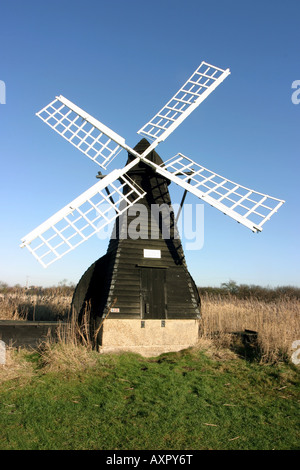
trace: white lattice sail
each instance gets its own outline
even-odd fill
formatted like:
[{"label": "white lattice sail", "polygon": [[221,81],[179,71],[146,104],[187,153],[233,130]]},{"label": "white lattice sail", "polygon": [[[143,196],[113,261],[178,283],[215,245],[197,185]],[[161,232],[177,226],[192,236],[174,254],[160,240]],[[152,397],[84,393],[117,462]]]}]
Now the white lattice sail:
[{"label": "white lattice sail", "polygon": [[161,141],[165,140],[183,121],[194,109],[200,105],[204,100],[230,73],[229,69],[224,70],[203,61],[192,75],[180,89],[162,109],[147,123],[137,133],[151,139]]},{"label": "white lattice sail", "polygon": [[[180,153],[168,160],[160,167],[156,167],[157,172],[161,174],[206,202],[250,229],[254,232],[260,232],[264,223],[280,208],[285,201],[270,196],[250,189],[238,184],[215,173],[198,164],[189,158]],[[156,166],[152,162],[151,166]]]},{"label": "white lattice sail", "polygon": [[[59,259],[98,232],[113,221],[145,195],[146,193],[142,190],[127,176],[121,170],[115,170],[94,185],[23,238],[21,247],[26,247],[45,268]],[[126,194],[122,193],[126,185]]]},{"label": "white lattice sail", "polygon": [[84,111],[66,98],[60,95],[53,101],[37,113],[35,114],[60,135],[101,167],[105,169],[110,162],[114,159],[123,148],[127,148],[124,137],[123,138],[96,119]]}]

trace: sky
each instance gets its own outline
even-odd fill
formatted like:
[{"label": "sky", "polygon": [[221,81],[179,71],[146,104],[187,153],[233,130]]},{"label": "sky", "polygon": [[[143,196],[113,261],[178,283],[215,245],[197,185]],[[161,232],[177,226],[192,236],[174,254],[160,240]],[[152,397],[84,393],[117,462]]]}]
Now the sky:
[{"label": "sky", "polygon": [[[231,74],[156,150],[164,160],[180,152],[213,171],[242,185],[287,201],[265,226],[261,233],[254,233],[208,205],[204,205],[203,246],[197,250],[188,249],[187,240],[182,238],[188,269],[198,286],[217,286],[232,279],[239,284],[252,284],[274,287],[281,285],[300,286],[299,265],[299,179],[300,107],[295,80],[300,80],[299,29],[300,0],[217,0],[210,2],[199,0],[153,0],[149,2],[133,0],[50,0],[2,0],[0,8],[1,25],[0,30],[0,146],[1,169],[0,202],[1,213],[0,280],[9,284],[52,286],[60,282],[77,283],[87,268],[106,252],[108,241],[95,236],[45,270],[25,248],[20,249],[21,238],[96,182],[95,175],[101,169],[37,118],[35,113],[61,94],[125,138],[132,148],[140,139],[136,133],[176,92],[203,60],[224,69],[230,68]],[[107,171],[125,166],[127,156],[124,150],[114,161]],[[173,204],[180,203],[182,192],[172,183],[170,190]],[[202,202],[189,193],[185,203],[195,205]]]}]

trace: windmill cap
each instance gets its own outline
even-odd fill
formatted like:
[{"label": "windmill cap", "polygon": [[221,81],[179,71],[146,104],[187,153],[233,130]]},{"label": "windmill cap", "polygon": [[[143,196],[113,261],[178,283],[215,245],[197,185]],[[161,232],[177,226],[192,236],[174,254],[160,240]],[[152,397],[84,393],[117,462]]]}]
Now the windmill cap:
[{"label": "windmill cap", "polygon": [[[151,145],[146,138],[142,138],[134,148],[134,149],[137,153],[141,154]],[[161,158],[155,150],[154,150],[149,154],[147,155],[147,159],[153,162],[158,165],[159,165],[163,164],[163,160]],[[128,159],[127,163],[130,163],[135,157],[128,153]]]}]

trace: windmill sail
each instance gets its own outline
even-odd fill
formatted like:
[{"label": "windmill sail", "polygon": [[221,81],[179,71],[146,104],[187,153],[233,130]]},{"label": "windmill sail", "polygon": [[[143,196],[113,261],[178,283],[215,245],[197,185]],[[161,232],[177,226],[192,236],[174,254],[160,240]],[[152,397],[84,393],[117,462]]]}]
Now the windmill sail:
[{"label": "windmill sail", "polygon": [[[66,140],[105,170],[111,162],[123,149],[138,157],[134,150],[126,144],[125,139],[66,98],[61,95],[35,114]],[[142,157],[147,156],[160,142],[165,140],[208,95],[231,73],[229,69],[224,70],[203,61],[194,73],[166,105],[144,126],[137,132],[155,141],[146,150]]]},{"label": "windmill sail", "polygon": [[[126,170],[114,170],[110,174],[94,185],[31,232],[22,239],[21,247],[26,247],[45,268],[59,259],[111,223],[131,206],[140,199],[145,196],[145,192],[138,187],[138,185],[133,182],[130,177],[124,174]],[[126,191],[122,190],[126,187]]]},{"label": "windmill sail", "polygon": [[125,139],[116,133],[99,121],[84,111],[69,100],[61,95],[36,114],[42,120],[65,139],[100,166],[105,169],[110,162],[119,154],[122,148],[132,151],[125,143]]},{"label": "windmill sail", "polygon": [[166,161],[163,166],[158,166],[151,162],[149,164],[156,167],[156,171],[190,192],[201,199],[250,229],[254,232],[260,232],[264,223],[278,210],[285,201],[278,199],[256,191],[252,190],[223,177],[201,166],[189,158],[180,153]]},{"label": "windmill sail", "polygon": [[203,61],[192,75],[171,99],[155,116],[137,132],[147,138],[154,140],[158,143],[165,140],[186,118],[195,109],[208,97],[211,92],[215,90],[218,85],[223,82],[230,73],[229,69],[224,70]]}]

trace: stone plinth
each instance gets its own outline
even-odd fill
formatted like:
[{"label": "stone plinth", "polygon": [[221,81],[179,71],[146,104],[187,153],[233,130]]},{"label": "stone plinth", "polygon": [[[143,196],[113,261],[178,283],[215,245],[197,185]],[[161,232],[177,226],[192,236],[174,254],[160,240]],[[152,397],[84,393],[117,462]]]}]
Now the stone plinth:
[{"label": "stone plinth", "polygon": [[109,319],[104,320],[99,339],[101,344],[100,349],[100,353],[121,352],[129,351],[137,353],[147,357],[159,355],[165,352],[178,351],[196,345],[199,334],[199,320],[194,319],[188,320],[137,320]]}]

